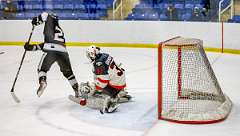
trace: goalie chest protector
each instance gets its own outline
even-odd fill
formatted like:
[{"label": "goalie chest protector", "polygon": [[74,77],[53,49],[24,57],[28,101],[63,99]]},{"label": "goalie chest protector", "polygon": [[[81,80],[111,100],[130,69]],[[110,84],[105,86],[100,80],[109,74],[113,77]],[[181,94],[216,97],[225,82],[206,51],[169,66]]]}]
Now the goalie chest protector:
[{"label": "goalie chest protector", "polygon": [[94,67],[93,73],[96,75],[107,75],[108,73],[109,66],[113,58],[108,54],[104,53],[99,53],[101,54],[97,54],[99,55],[95,61],[93,65]]}]

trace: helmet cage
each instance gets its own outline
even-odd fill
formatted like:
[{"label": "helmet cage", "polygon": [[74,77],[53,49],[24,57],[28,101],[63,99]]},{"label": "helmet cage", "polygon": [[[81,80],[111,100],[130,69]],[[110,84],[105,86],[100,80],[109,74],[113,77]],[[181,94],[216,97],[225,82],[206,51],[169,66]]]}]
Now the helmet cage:
[{"label": "helmet cage", "polygon": [[96,56],[99,52],[99,48],[95,46],[91,46],[87,49],[86,54],[87,58],[92,62],[96,59]]}]

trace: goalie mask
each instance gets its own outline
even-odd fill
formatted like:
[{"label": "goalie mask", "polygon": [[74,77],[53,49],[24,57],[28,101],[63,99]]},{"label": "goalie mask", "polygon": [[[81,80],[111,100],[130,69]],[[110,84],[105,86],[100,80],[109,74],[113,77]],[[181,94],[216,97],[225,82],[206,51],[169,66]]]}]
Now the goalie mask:
[{"label": "goalie mask", "polygon": [[100,48],[95,46],[96,45],[91,45],[93,46],[88,47],[86,51],[86,55],[88,59],[92,62],[94,62],[94,61],[99,53],[100,53]]}]

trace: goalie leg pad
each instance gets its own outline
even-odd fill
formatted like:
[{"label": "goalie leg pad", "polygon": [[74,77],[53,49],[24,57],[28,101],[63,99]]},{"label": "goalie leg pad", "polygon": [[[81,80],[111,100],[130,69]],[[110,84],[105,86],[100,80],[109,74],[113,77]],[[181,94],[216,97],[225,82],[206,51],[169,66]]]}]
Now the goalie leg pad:
[{"label": "goalie leg pad", "polygon": [[119,98],[112,98],[109,96],[105,94],[100,94],[102,95],[98,95],[88,96],[88,98],[84,104],[84,105],[80,102],[82,102],[82,98],[80,97],[74,97],[73,95],[69,95],[69,99],[74,102],[83,106],[86,104],[87,107],[94,109],[100,110],[100,111],[103,115],[104,111],[106,113],[111,113],[115,111],[116,111],[116,109],[120,106],[119,102]]},{"label": "goalie leg pad", "polygon": [[117,98],[112,98],[109,96],[107,96],[104,100],[103,106],[101,110],[100,108],[100,113],[102,114],[106,113],[110,113],[115,112],[120,105],[118,102],[120,100]]},{"label": "goalie leg pad", "polygon": [[98,109],[99,110],[103,107],[105,98],[108,96],[104,95],[99,95],[97,96],[89,96],[88,100],[87,101],[87,105],[86,106],[93,109]]},{"label": "goalie leg pad", "polygon": [[[87,100],[86,101],[85,106],[89,107],[89,108],[96,109],[100,110],[103,106],[103,105],[106,95],[100,95],[96,96],[89,96]],[[81,99],[83,98],[79,97],[76,97],[72,95],[68,95],[70,96],[68,98],[72,101],[80,105],[84,106],[82,103],[81,105]]]}]

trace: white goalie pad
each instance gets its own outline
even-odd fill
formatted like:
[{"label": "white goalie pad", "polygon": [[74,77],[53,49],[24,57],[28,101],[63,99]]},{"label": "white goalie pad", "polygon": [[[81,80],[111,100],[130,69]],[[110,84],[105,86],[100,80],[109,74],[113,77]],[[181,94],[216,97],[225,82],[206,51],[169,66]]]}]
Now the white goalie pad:
[{"label": "white goalie pad", "polygon": [[[88,97],[87,101],[86,106],[93,109],[98,109],[98,110],[102,109],[104,103],[105,97],[106,99],[107,95],[91,95],[93,96],[88,96]],[[82,98],[80,97],[76,98],[75,96],[71,95],[70,94],[68,98],[72,101],[80,105],[80,101]]]},{"label": "white goalie pad", "polygon": [[102,108],[104,105],[104,101],[107,96],[108,95],[99,95],[97,96],[89,96],[89,98],[87,100],[87,105],[86,106],[93,109],[98,109],[98,110],[102,109]]},{"label": "white goalie pad", "polygon": [[[83,98],[84,96],[85,98],[87,97],[91,99],[89,99],[90,103],[95,103],[95,100],[93,99],[98,99],[100,97],[104,97],[105,99],[106,95],[106,94],[100,92],[100,90],[96,90],[95,87],[95,83],[85,82],[87,83],[82,82],[80,85],[80,92]],[[128,102],[132,99],[132,96],[127,94],[129,93],[128,92],[124,90],[123,90],[121,91],[120,91],[117,97],[119,98],[119,103],[123,103]],[[97,93],[98,94],[97,97],[95,94]],[[92,105],[97,105],[95,104],[89,104]],[[94,94],[95,96],[93,96]],[[99,101],[101,101],[100,99]],[[96,97],[98,98],[95,98]]]}]

